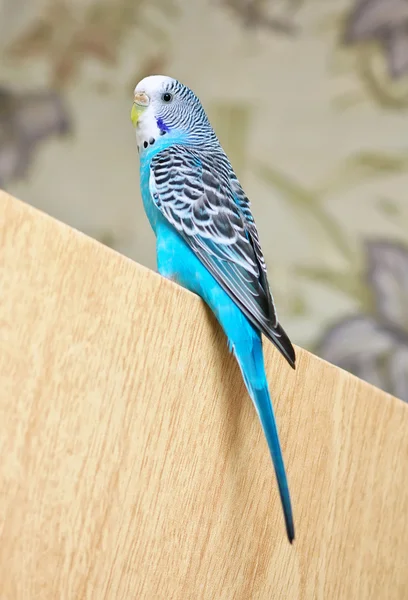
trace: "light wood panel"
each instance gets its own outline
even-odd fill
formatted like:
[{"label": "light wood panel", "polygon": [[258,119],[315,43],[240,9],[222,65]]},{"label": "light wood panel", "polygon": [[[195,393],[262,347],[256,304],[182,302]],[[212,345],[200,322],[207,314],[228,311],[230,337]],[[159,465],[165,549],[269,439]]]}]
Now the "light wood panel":
[{"label": "light wood panel", "polygon": [[220,329],[199,298],[94,241],[3,193],[0,204],[0,600],[110,599],[165,600],[377,599],[408,597],[408,406],[298,348],[298,371],[293,372],[269,343],[265,343],[267,365],[294,505],[296,538],[292,547],[287,541],[273,470],[257,418]]}]

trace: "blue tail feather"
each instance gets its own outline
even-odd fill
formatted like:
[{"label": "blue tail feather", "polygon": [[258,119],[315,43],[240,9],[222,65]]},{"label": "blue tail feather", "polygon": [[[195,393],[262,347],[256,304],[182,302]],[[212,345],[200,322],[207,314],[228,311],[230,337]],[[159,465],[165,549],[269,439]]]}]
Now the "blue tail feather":
[{"label": "blue tail feather", "polygon": [[273,462],[277,480],[284,515],[287,535],[291,544],[295,538],[292,508],[286,473],[274,414],[268,389],[264,367],[261,340],[257,344],[256,340],[251,351],[245,350],[240,352],[237,348],[233,349],[241,370],[246,386],[256,408],[268,445]]},{"label": "blue tail feather", "polygon": [[276,423],[267,387],[262,389],[254,390],[252,394],[254,402],[265,434],[272,458],[274,466],[279,489],[280,496],[284,514],[287,533],[290,543],[295,539],[293,518],[290,495],[288,485]]}]

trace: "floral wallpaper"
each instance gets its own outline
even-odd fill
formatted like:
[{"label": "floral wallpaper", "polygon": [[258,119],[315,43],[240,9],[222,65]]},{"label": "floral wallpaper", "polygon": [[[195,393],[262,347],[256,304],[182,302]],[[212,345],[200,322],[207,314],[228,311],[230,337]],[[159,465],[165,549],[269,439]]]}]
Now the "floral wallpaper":
[{"label": "floral wallpaper", "polygon": [[408,63],[408,0],[179,0],[0,0],[0,187],[154,269],[154,239],[143,212],[139,196],[137,154],[129,114],[133,87],[142,76],[155,73],[171,74],[192,87],[201,98],[252,203],[268,265],[270,280],[280,317],[293,341],[408,402]]}]

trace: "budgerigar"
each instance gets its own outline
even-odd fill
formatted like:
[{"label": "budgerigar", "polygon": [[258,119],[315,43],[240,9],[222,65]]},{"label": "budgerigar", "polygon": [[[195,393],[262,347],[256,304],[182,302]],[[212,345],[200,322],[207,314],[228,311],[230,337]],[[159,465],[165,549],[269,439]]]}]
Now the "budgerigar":
[{"label": "budgerigar", "polygon": [[295,368],[295,352],[290,340],[279,323],[267,278],[267,271],[249,201],[242,188],[197,96],[188,88],[175,79],[164,76],[149,76],[139,82],[135,89],[131,115],[140,156],[140,178],[142,199],[147,216],[156,235],[157,263],[159,273],[199,295],[214,312],[228,339],[228,345],[238,362],[245,384],[259,416],[274,464],[289,542],[294,540],[294,527],[291,503],[286,474],[264,366],[261,332],[272,341],[293,368]]}]

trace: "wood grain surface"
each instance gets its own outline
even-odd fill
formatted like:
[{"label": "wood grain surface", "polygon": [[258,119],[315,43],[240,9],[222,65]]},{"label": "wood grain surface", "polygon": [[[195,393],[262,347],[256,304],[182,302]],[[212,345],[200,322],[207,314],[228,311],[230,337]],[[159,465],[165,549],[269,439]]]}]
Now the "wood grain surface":
[{"label": "wood grain surface", "polygon": [[0,203],[0,600],[134,600],[408,599],[408,405],[299,349],[297,372],[292,371],[269,342],[265,342],[266,361],[294,506],[296,538],[292,547],[287,540],[272,465],[258,420],[221,330],[200,299],[98,243],[3,193]]}]

